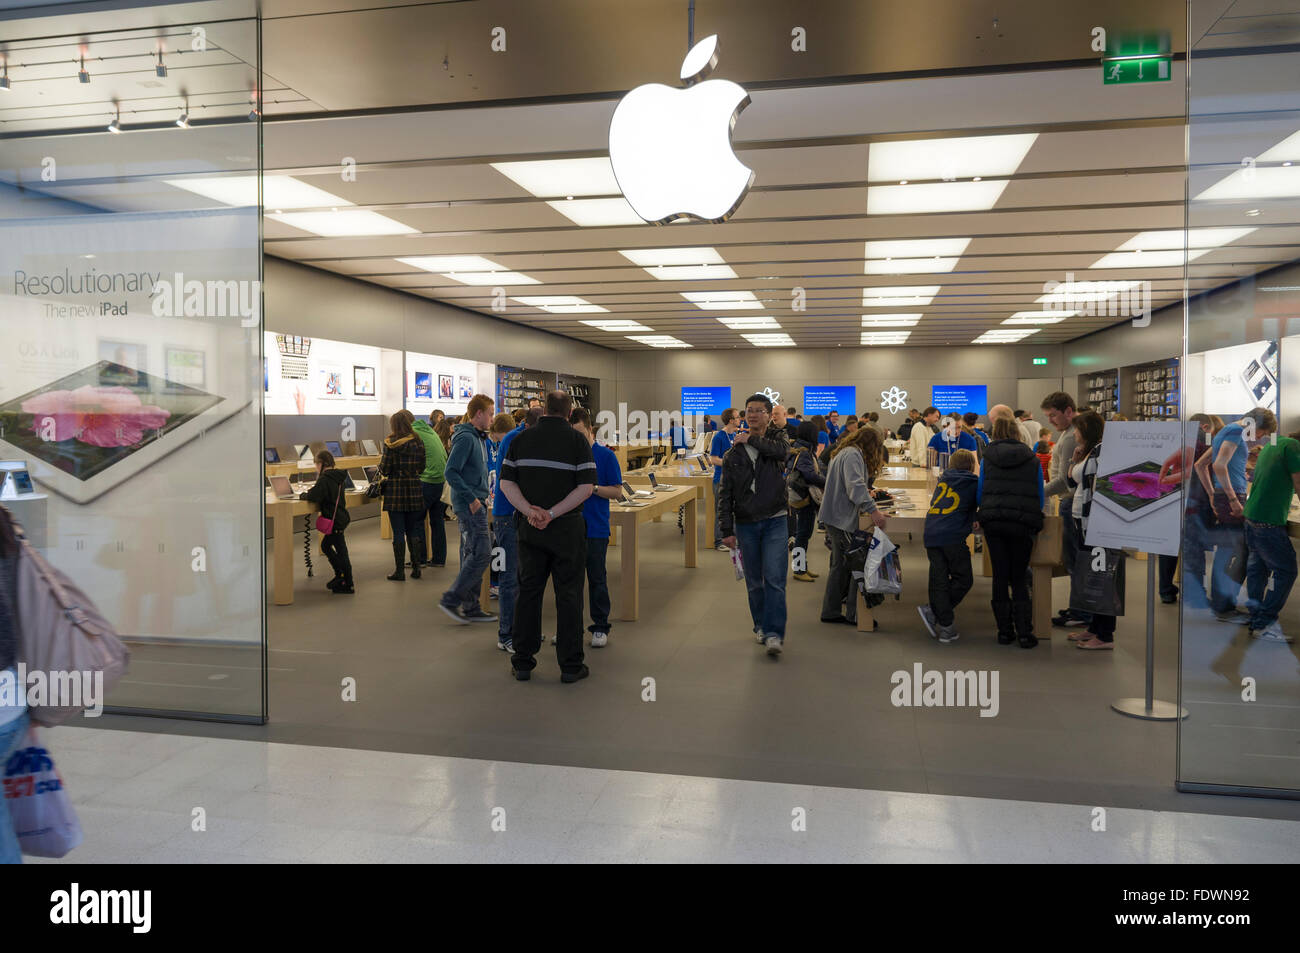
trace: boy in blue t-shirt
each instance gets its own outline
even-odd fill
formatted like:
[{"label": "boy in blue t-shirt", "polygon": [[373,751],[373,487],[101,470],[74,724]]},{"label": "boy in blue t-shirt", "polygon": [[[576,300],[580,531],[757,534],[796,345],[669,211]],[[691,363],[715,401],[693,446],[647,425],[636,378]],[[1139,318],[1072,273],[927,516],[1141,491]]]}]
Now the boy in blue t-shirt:
[{"label": "boy in blue t-shirt", "polygon": [[614,452],[595,441],[590,411],[584,408],[575,408],[570,415],[570,424],[586,437],[591,447],[592,457],[596,467],[596,484],[592,493],[583,504],[583,515],[586,527],[586,573],[592,622],[589,628],[592,648],[605,646],[612,626],[609,621],[610,605],[606,565],[606,559],[610,534],[610,500],[619,498],[622,491],[622,477],[620,465]]},{"label": "boy in blue t-shirt", "polygon": [[974,584],[971,558],[965,539],[971,533],[976,509],[978,483],[975,452],[963,448],[953,453],[936,487],[924,524],[924,543],[929,561],[929,604],[917,608],[929,633],[943,643],[955,642],[959,637],[955,624],[954,610]]}]

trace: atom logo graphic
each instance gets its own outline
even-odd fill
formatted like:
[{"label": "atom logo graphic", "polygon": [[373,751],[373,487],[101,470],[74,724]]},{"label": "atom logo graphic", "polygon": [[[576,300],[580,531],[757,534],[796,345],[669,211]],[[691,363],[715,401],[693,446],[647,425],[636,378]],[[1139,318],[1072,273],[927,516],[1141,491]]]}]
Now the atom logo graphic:
[{"label": "atom logo graphic", "polygon": [[906,408],[906,400],[908,395],[906,391],[901,391],[896,385],[891,387],[889,391],[881,391],[882,400],[880,406],[891,413],[898,413]]},{"label": "atom logo graphic", "polygon": [[780,392],[772,390],[769,386],[765,386],[762,392],[774,405],[780,403]]}]

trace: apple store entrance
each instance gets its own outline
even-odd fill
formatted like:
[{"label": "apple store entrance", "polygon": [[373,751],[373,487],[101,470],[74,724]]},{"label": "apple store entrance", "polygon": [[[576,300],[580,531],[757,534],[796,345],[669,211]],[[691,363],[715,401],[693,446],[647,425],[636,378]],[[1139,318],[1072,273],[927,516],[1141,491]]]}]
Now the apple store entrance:
[{"label": "apple store entrance", "polygon": [[[1149,665],[1158,697],[1178,699],[1186,557],[1148,594],[1148,554],[1128,559],[1126,603],[1111,649],[1076,651],[1077,626],[1039,626],[1037,648],[1000,644],[983,538],[972,537],[973,587],[957,611],[958,641],[930,639],[920,615],[931,570],[922,536],[933,480],[892,469],[879,482],[889,488],[903,590],[872,610],[878,629],[826,622],[832,540],[814,520],[785,589],[786,637],[779,662],[755,644],[745,589],[712,524],[718,484],[694,461],[655,474],[681,504],[616,509],[606,566],[612,607],[607,645],[585,648],[590,679],[562,684],[547,638],[532,682],[514,682],[498,623],[459,624],[439,610],[473,531],[433,450],[411,509],[370,493],[395,456],[393,413],[407,409],[418,423],[415,440],[451,446],[454,418],[480,393],[507,415],[548,391],[565,390],[603,422],[630,487],[651,491],[645,457],[672,451],[670,432],[635,434],[634,416],[684,411],[685,392],[715,388],[712,418],[761,392],[812,422],[818,404],[890,433],[891,469],[901,462],[903,425],[946,393],[985,421],[998,404],[1023,410],[1057,443],[1043,403],[1062,391],[1110,419],[1178,423],[1190,413],[1227,411],[1178,376],[1202,352],[1255,340],[1190,343],[1182,322],[1186,301],[1289,263],[1300,229],[1280,228],[1267,246],[1237,222],[1214,217],[1198,270],[1184,274],[1188,25],[1181,2],[1155,3],[1167,80],[1116,85],[1076,40],[1094,26],[1082,5],[1054,4],[1050,30],[1038,5],[1016,2],[1003,48],[953,35],[950,43],[919,43],[915,25],[836,0],[791,17],[784,4],[703,3],[689,34],[684,3],[498,2],[416,5],[339,13],[315,3],[250,15],[246,31],[207,29],[242,102],[171,90],[190,28],[180,4],[150,95],[173,95],[187,122],[140,121],[144,96],[120,96],[111,119],[1,127],[18,151],[0,164],[6,187],[112,212],[115,227],[39,270],[31,241],[9,272],[57,278],[68,263],[178,282],[176,326],[91,330],[93,385],[154,392],[166,414],[203,416],[207,391],[233,416],[196,429],[191,473],[164,483],[145,465],[100,500],[92,529],[101,563],[126,558],[108,539],[150,550],[167,520],[140,536],[108,502],[137,491],[200,525],[222,589],[195,571],[173,584],[181,597],[228,599],[241,656],[212,627],[165,620],[188,641],[144,638],[170,610],[158,594],[135,599],[124,623],[140,682],[104,724],[194,732],[193,715],[217,721],[201,730],[272,741],[789,783],[1269,816],[1296,816],[1287,801],[1179,793],[1177,781],[1221,783],[1240,793],[1300,791],[1293,761],[1260,756],[1248,770],[1220,772],[1233,732],[1194,737],[1198,775],[1180,775],[1179,724],[1116,715],[1110,703],[1142,692]],[[186,313],[185,272],[218,252],[261,299],[261,312],[214,319]],[[351,594],[335,594],[342,575],[306,500],[322,450],[343,470]],[[109,251],[142,215],[166,215],[177,231],[167,266],[147,234],[135,235],[140,267]],[[42,183],[41,157],[73,136],[112,157]],[[1061,622],[1072,602],[1065,564],[1035,576],[1035,596]],[[63,379],[60,360],[23,356],[32,385],[0,394],[8,404]],[[157,58],[149,28],[125,26],[102,42]],[[498,538],[481,598],[490,616],[504,609]],[[1292,359],[1283,343],[1280,368],[1259,353],[1253,387],[1281,383]],[[25,234],[64,211],[23,208],[0,222]],[[1075,514],[1055,496],[1045,507],[1054,547]],[[1275,719],[1258,730],[1294,730],[1295,677]],[[79,546],[53,505],[47,529],[59,552]],[[1089,282],[1124,283],[1126,312],[1102,295]],[[1153,605],[1153,652],[1146,653],[1148,598]],[[261,567],[265,598],[246,603]],[[28,81],[9,53],[15,89]],[[543,633],[560,624],[544,604]]]}]

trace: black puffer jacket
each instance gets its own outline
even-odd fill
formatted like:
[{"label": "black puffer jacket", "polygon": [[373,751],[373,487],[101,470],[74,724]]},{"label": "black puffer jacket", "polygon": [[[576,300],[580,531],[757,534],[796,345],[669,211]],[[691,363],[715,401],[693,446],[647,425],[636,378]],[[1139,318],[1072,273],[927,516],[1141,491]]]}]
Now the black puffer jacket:
[{"label": "black puffer jacket", "polygon": [[733,535],[736,522],[755,522],[785,513],[787,508],[787,490],[785,478],[785,467],[791,444],[785,431],[771,423],[762,436],[750,436],[747,443],[758,452],[757,461],[752,461],[743,444],[736,442],[723,458],[722,475],[718,492],[718,508],[721,534],[724,538]]},{"label": "black puffer jacket", "polygon": [[331,468],[322,472],[316,482],[307,492],[300,494],[300,498],[317,504],[321,515],[334,519],[334,533],[342,533],[350,522],[350,516],[347,510],[345,486],[347,474],[335,468]]},{"label": "black puffer jacket", "polygon": [[17,592],[17,566],[19,555],[19,548],[12,526],[9,512],[0,505],[0,591],[0,625],[0,671],[7,670],[15,665],[18,647],[18,619],[16,614]]},{"label": "black puffer jacket", "polygon": [[1029,446],[1018,440],[1003,439],[992,441],[985,450],[981,466],[977,520],[984,531],[1002,535],[1034,536],[1042,529],[1044,500],[1042,468],[1037,456]]}]

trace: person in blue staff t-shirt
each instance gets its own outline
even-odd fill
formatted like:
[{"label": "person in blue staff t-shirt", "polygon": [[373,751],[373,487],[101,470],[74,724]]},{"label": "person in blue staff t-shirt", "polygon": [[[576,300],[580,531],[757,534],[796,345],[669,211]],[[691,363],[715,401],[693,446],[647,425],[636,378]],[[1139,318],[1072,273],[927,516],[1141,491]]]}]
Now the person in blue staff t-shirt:
[{"label": "person in blue staff t-shirt", "polygon": [[570,414],[570,424],[589,442],[596,469],[596,484],[592,493],[582,505],[587,538],[586,559],[586,574],[592,623],[589,628],[592,648],[605,646],[612,626],[609,620],[610,602],[606,566],[606,559],[610,533],[610,500],[619,498],[622,492],[622,477],[620,465],[614,452],[596,442],[590,411],[584,408],[575,408]]},{"label": "person in blue staff t-shirt", "polygon": [[687,433],[684,427],[679,422],[675,422],[670,427],[668,433],[669,442],[674,452],[687,449]]},{"label": "person in blue staff t-shirt", "polygon": [[839,416],[837,410],[831,410],[826,417],[826,426],[829,437],[829,442],[833,444],[837,441],[840,434],[839,421]]},{"label": "person in blue staff t-shirt", "polygon": [[965,449],[977,454],[979,448],[976,439],[962,429],[958,418],[945,418],[938,433],[934,434],[928,443],[928,447],[935,450],[939,453],[950,455],[959,449]]},{"label": "person in blue staff t-shirt", "polygon": [[712,433],[718,430],[717,422],[713,421],[710,415],[704,415],[703,420],[703,431]]},{"label": "person in blue staff t-shirt", "polygon": [[721,479],[723,458],[731,447],[740,422],[740,416],[735,408],[727,408],[722,415],[722,429],[715,432],[711,440],[709,460],[713,467],[713,482],[715,509],[713,516],[715,550],[730,552],[729,548],[724,545],[721,540],[720,525],[716,508],[719,485]]}]

